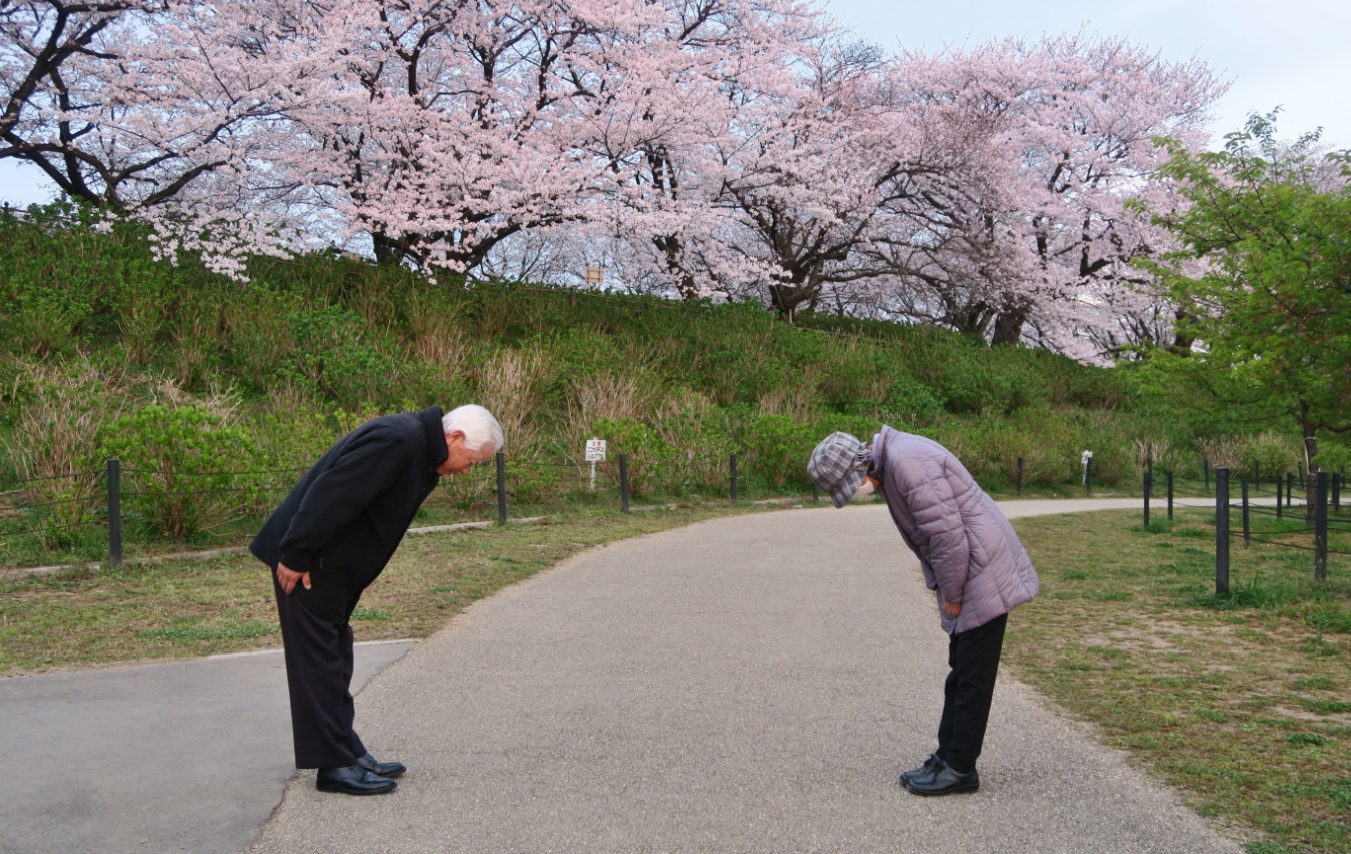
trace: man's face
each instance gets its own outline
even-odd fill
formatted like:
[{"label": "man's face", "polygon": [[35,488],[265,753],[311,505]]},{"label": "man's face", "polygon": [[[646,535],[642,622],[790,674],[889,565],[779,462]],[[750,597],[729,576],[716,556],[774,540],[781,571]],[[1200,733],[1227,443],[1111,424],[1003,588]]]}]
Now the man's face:
[{"label": "man's face", "polygon": [[481,448],[471,451],[465,447],[465,435],[459,430],[446,434],[448,453],[447,461],[435,470],[441,475],[463,474],[469,471],[472,466],[492,459],[494,455],[490,444],[486,444]]}]

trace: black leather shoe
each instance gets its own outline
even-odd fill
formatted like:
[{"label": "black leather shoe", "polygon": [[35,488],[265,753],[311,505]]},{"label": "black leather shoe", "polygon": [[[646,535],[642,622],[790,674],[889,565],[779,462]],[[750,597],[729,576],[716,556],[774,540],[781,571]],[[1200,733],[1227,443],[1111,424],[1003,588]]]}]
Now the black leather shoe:
[{"label": "black leather shoe", "polygon": [[914,794],[928,796],[944,795],[961,792],[973,792],[979,789],[979,775],[974,769],[970,772],[963,774],[946,765],[931,778],[913,779],[908,787],[910,792]]},{"label": "black leather shoe", "polygon": [[326,792],[338,792],[354,795],[368,795],[381,794],[392,791],[398,786],[394,780],[373,774],[357,763],[347,767],[323,769],[318,770],[316,784],[318,790]]},{"label": "black leather shoe", "polygon": [[406,772],[406,766],[398,762],[380,762],[368,753],[356,760],[356,765],[378,776],[391,779],[398,777]]},{"label": "black leather shoe", "polygon": [[904,788],[909,788],[912,782],[918,780],[931,782],[938,772],[947,766],[944,760],[935,754],[927,758],[921,768],[905,772],[900,775],[900,783]]}]

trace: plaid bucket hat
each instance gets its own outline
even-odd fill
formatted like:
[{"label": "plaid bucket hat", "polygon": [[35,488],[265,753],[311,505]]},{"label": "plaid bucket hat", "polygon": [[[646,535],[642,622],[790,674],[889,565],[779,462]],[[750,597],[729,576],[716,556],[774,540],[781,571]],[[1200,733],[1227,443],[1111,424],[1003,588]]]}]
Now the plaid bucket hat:
[{"label": "plaid bucket hat", "polygon": [[848,433],[836,432],[828,436],[818,444],[812,453],[807,466],[808,473],[819,488],[830,494],[835,508],[841,508],[852,498],[859,488],[871,464],[871,452],[859,439]]}]

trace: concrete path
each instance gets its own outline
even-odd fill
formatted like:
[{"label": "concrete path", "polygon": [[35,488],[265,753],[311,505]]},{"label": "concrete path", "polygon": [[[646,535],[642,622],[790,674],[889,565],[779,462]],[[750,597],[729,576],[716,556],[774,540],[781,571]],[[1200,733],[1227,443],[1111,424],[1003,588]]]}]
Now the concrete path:
[{"label": "concrete path", "polygon": [[[294,776],[284,665],[280,651],[165,663],[0,679],[0,854],[97,852],[102,853],[183,851],[210,854],[236,852],[247,846],[281,799],[286,782]],[[375,672],[403,656],[411,642],[358,644],[354,686],[364,685]]]},{"label": "concrete path", "polygon": [[[258,852],[751,852],[1098,852],[1239,852],[1178,802],[1173,792],[1133,769],[1005,674],[999,685],[977,795],[922,800],[899,789],[896,776],[932,752],[947,650],[933,600],[882,506],[813,509],[718,520],[593,550],[471,607],[446,629],[376,676],[358,699],[358,720],[363,737],[378,756],[405,760],[411,768],[394,795],[361,799],[318,793],[310,773],[299,774],[251,850]],[[1136,499],[1113,501],[1005,504],[1009,516],[1139,504]]]}]

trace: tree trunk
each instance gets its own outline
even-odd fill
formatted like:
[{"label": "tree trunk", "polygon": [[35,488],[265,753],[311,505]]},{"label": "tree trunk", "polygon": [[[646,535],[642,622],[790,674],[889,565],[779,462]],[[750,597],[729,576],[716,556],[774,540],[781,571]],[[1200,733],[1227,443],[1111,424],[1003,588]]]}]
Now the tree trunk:
[{"label": "tree trunk", "polygon": [[1307,474],[1304,485],[1306,496],[1306,528],[1314,528],[1317,496],[1316,483],[1316,474],[1319,468],[1315,460],[1318,454],[1317,425],[1310,423],[1306,417],[1300,420],[1305,456],[1305,467]]},{"label": "tree trunk", "polygon": [[772,307],[790,324],[794,322],[796,311],[799,306],[812,300],[820,289],[809,286],[795,286],[788,284],[770,284],[769,289]]},{"label": "tree trunk", "polygon": [[1174,313],[1175,320],[1174,327],[1174,341],[1168,348],[1173,354],[1184,358],[1190,355],[1192,346],[1195,340],[1194,336],[1185,334],[1180,330],[1189,317],[1185,309],[1178,307]]},{"label": "tree trunk", "polygon": [[1022,329],[1026,321],[1027,308],[1021,307],[1014,309],[1006,309],[1000,312],[994,321],[994,329],[991,342],[992,345],[1016,345],[1021,341]]},{"label": "tree trunk", "polygon": [[396,265],[402,262],[406,253],[406,248],[401,241],[394,240],[387,234],[383,232],[372,232],[371,235],[376,263],[381,266]]},{"label": "tree trunk", "polygon": [[677,286],[682,300],[687,301],[697,300],[700,296],[698,286],[694,278],[683,265],[683,244],[675,235],[664,235],[651,238],[654,244],[662,254],[664,263],[668,271],[677,281]]}]

